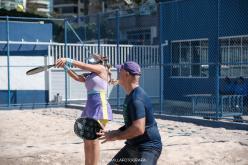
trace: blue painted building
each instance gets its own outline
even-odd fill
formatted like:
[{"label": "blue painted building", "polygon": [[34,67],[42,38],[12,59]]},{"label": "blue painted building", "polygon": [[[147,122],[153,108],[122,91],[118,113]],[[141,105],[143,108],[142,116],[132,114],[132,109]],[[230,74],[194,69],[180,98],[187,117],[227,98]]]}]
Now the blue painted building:
[{"label": "blue painted building", "polygon": [[222,82],[222,78],[227,76],[234,80],[235,79],[240,76],[247,78],[248,76],[248,0],[206,0],[202,1],[196,0],[166,1],[160,0],[160,31],[161,43],[167,43],[163,46],[164,54],[164,86],[165,88],[164,93],[165,99],[178,100],[185,100],[189,98],[183,97],[188,94],[199,93],[210,93],[215,94],[219,91],[219,87]]}]

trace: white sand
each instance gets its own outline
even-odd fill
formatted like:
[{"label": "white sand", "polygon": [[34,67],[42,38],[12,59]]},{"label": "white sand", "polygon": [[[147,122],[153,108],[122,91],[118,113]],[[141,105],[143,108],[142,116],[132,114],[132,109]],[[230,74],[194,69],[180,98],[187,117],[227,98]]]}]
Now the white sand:
[{"label": "white sand", "polygon": [[[73,131],[74,120],[81,115],[79,110],[57,108],[59,109],[20,110],[0,111],[0,165],[75,165],[84,164],[84,156],[82,140],[75,135]],[[248,165],[248,131],[236,130],[227,130],[223,128],[214,128],[199,126],[193,124],[157,119],[164,146],[163,151],[158,161],[158,165],[189,165],[193,164],[202,165],[223,165],[228,164]],[[101,164],[105,165],[121,148],[124,144],[124,141],[107,142],[101,146]],[[114,115],[114,121],[107,127],[113,129],[120,127],[123,123],[122,115]]]}]

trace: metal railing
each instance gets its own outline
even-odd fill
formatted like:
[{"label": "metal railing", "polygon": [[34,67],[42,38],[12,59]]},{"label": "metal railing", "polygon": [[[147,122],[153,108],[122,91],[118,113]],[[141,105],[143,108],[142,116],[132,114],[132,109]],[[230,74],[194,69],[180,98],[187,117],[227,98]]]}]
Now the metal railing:
[{"label": "metal railing", "polygon": [[[98,44],[70,44],[52,43],[49,48],[50,54],[54,59],[54,63],[58,58],[67,57],[72,58],[72,59],[80,61],[86,62],[85,59],[86,59],[93,53],[98,53],[108,57],[109,61],[109,63],[115,66],[116,64],[120,64],[130,60],[138,62],[140,65],[144,67],[148,65],[150,66],[153,65],[159,65],[160,59],[159,50],[159,46],[157,45],[119,45],[119,55],[117,58],[117,45],[113,44],[102,44],[101,43],[100,48]],[[65,52],[65,48],[66,46],[66,50]]]},{"label": "metal railing", "polygon": [[[19,45],[32,45],[34,46],[39,45],[48,46],[48,54],[54,58],[54,64],[57,59],[65,57],[71,58],[79,61],[86,62],[85,59],[89,58],[90,55],[94,53],[98,53],[108,57],[110,63],[114,66],[117,64],[121,64],[125,62],[130,60],[138,62],[142,66],[157,66],[160,64],[159,45],[118,45],[119,49],[119,56],[117,57],[117,44],[100,44],[102,45],[94,44],[79,44],[75,43],[71,44],[58,43],[54,42],[42,42],[36,41],[38,42],[20,41],[9,41],[7,44],[7,41],[0,41],[0,44]],[[66,47],[66,52],[65,50]]]},{"label": "metal railing", "polygon": [[[0,45],[14,45],[19,47],[26,46],[30,46],[33,51],[42,46],[42,49],[47,51],[47,55],[46,53],[38,57],[36,56],[28,56],[17,64],[13,65],[13,64],[1,66],[10,68],[12,74],[18,69],[16,67],[21,68],[21,72],[24,72],[33,67],[36,67],[42,65],[46,65],[55,63],[58,58],[71,58],[78,61],[87,62],[87,58],[93,53],[99,53],[107,56],[111,65],[114,66],[117,64],[121,64],[125,62],[130,60],[138,62],[142,67],[143,76],[142,77],[141,84],[150,94],[153,99],[158,100],[159,94],[159,84],[156,84],[157,88],[152,87],[150,83],[155,83],[149,81],[152,73],[153,76],[153,80],[159,83],[159,68],[160,58],[159,49],[160,49],[159,45],[127,45],[105,44],[97,45],[99,44],[84,44],[74,43],[76,44],[69,43],[43,42],[32,42],[21,40],[23,41],[13,41],[9,40],[9,42],[5,41],[0,41]],[[63,69],[53,68],[48,71],[44,78],[40,77],[31,80],[35,81],[44,82],[48,84],[46,88],[42,89],[48,91],[49,100],[47,104],[53,103],[54,96],[58,93],[64,98],[62,100],[74,101],[77,100],[82,101],[86,100],[86,95],[76,92],[83,87],[79,84],[70,81],[68,77],[64,77],[65,75]],[[118,98],[116,92],[116,88],[111,88],[108,93],[110,99],[116,100]],[[59,86],[56,84],[58,77],[60,82],[64,82],[64,86]],[[117,78],[116,70],[114,68],[113,71],[114,78]],[[79,73],[83,72],[75,68],[72,68]],[[12,82],[15,82],[15,79],[11,73]],[[124,93],[120,91],[121,96],[118,97],[124,97]],[[27,84],[31,79],[26,78]],[[11,57],[12,61],[17,57]],[[13,84],[10,89],[12,92]],[[68,90],[68,93],[64,92]],[[10,105],[13,105],[12,101]]]}]

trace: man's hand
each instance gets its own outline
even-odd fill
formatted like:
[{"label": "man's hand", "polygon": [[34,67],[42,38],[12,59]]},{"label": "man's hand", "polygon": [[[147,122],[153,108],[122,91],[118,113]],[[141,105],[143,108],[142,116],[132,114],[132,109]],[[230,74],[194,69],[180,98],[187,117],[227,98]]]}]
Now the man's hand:
[{"label": "man's hand", "polygon": [[104,143],[108,141],[113,141],[117,140],[117,136],[120,131],[118,130],[109,131],[107,130],[102,130],[96,134],[102,137],[98,138],[101,140],[104,140],[100,143]]}]

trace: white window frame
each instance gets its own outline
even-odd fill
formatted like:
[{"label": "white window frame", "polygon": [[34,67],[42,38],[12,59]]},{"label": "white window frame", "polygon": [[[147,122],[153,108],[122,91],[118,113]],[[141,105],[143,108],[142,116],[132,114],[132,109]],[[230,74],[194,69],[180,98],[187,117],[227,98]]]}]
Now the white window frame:
[{"label": "white window frame", "polygon": [[[206,46],[202,46],[201,42],[208,42],[208,39],[206,38],[200,38],[202,39],[197,39],[181,40],[177,40],[171,41],[171,62],[170,77],[173,78],[208,78],[209,76],[209,72],[208,55],[208,45]],[[192,62],[193,58],[192,47],[192,42],[194,42],[195,41],[200,41],[199,50],[200,48],[200,53],[199,57],[200,62],[198,63],[194,63]],[[184,42],[188,42],[190,43],[189,48],[189,61],[187,62],[182,62],[182,56],[181,58],[182,49],[181,44]],[[173,43],[180,43],[179,58],[179,62],[177,63],[173,63],[172,58],[173,60],[173,51],[172,46],[173,48]],[[192,76],[193,71],[192,66],[194,65],[201,65],[201,68],[207,68],[207,72],[206,76],[203,75],[200,69],[199,75],[197,77],[196,75]],[[182,75],[182,71],[185,65],[189,65],[189,74],[188,76]],[[172,67],[175,67],[173,66],[179,67],[179,75],[177,76],[173,75],[172,71]],[[203,60],[204,54],[203,56],[202,51],[204,48],[207,49],[207,52],[205,56],[205,60]]]},{"label": "white window frame", "polygon": [[[246,53],[246,59],[248,59],[248,46],[244,46],[243,43],[244,38],[248,38],[248,35],[241,35],[239,36],[231,36],[221,37],[219,38],[220,46],[221,64],[221,70],[220,75],[222,78],[227,76],[231,78],[234,78],[242,76],[243,77],[248,77],[248,70],[246,75],[244,72],[244,69],[248,69],[248,61],[244,61],[245,59],[245,54],[243,53]],[[236,53],[240,53],[235,57],[240,56],[239,59],[235,59],[231,53],[231,48],[240,48],[240,52],[238,52]],[[231,45],[230,41],[232,40],[230,39],[240,39],[240,45]],[[228,41],[228,45],[226,45],[222,46],[220,41],[224,39],[227,39]],[[240,72],[238,71],[234,73],[234,68],[239,69],[240,71]],[[223,49],[226,49],[226,54],[223,54]],[[227,72],[225,75],[224,69],[228,70],[225,72]],[[223,62],[224,56],[226,61],[224,61]],[[246,51],[244,50],[247,49]],[[236,50],[238,51],[238,49]],[[235,61],[232,61],[233,60]]]}]

